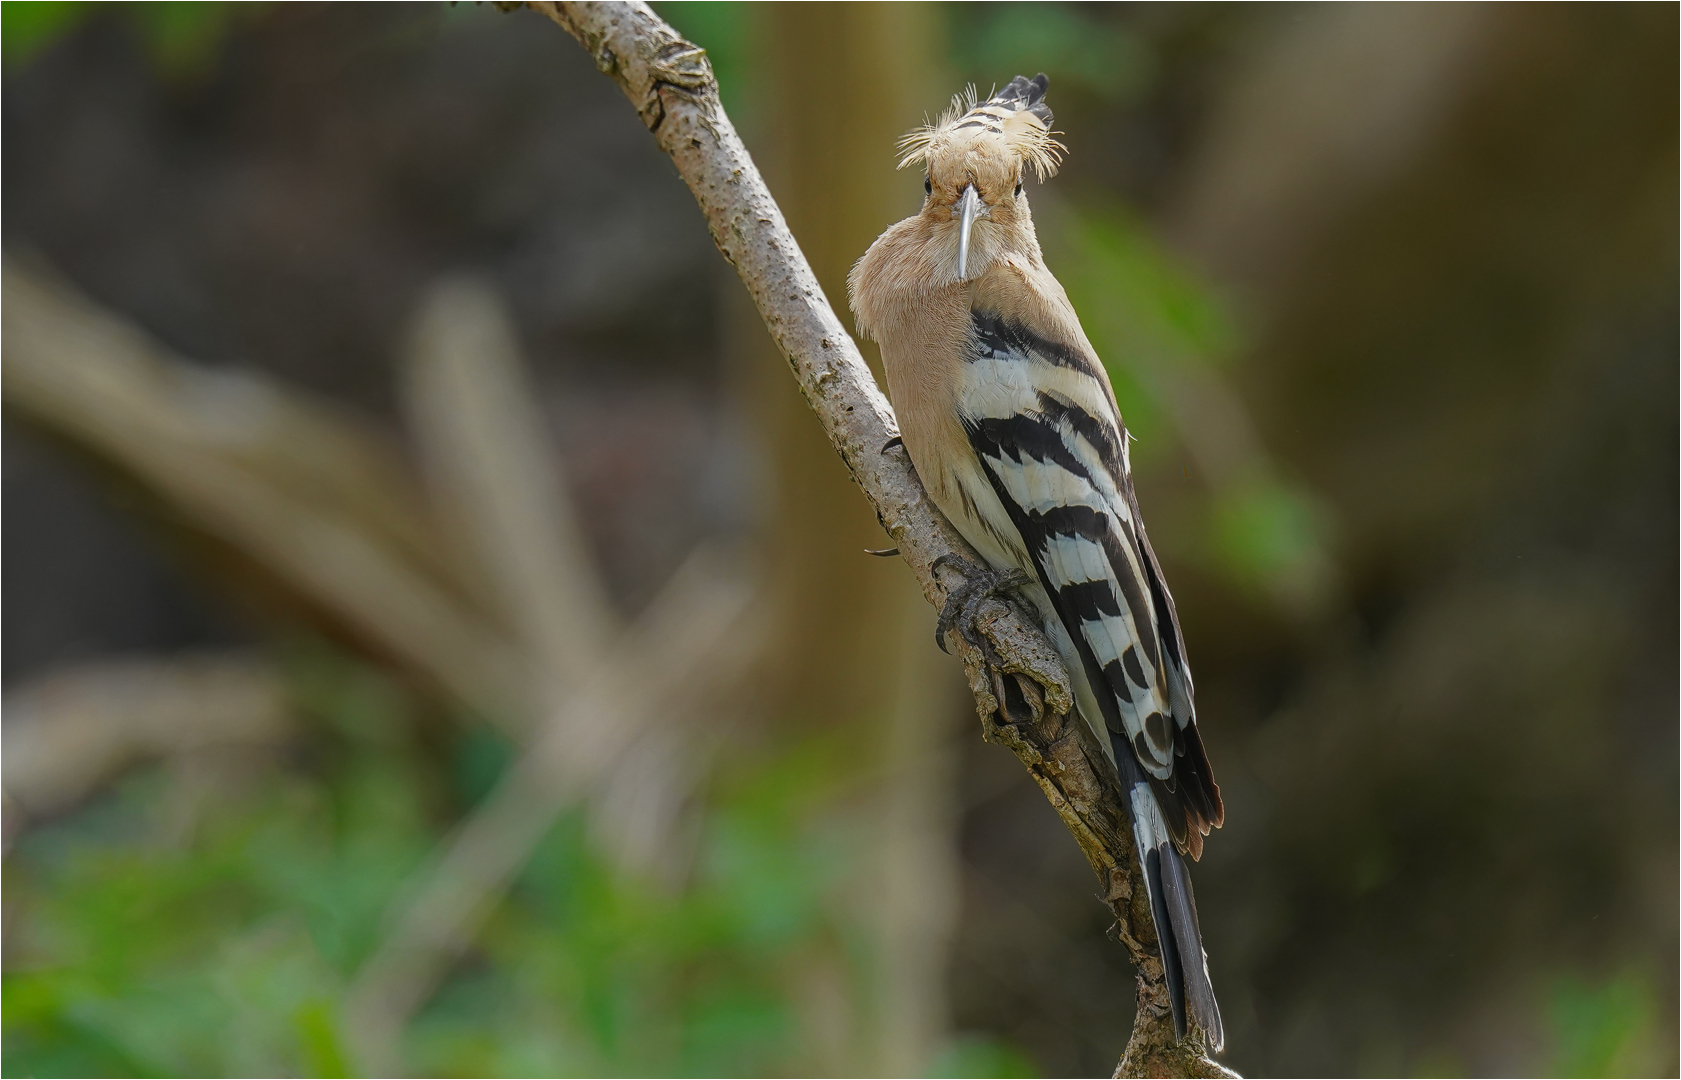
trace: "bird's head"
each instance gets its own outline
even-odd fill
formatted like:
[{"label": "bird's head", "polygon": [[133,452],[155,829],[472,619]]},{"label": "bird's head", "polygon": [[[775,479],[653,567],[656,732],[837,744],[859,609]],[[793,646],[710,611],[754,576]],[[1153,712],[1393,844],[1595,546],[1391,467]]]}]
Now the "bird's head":
[{"label": "bird's head", "polygon": [[1049,79],[1043,72],[1031,79],[1019,75],[985,101],[978,101],[973,85],[953,99],[952,107],[936,122],[912,132],[902,140],[900,169],[919,163],[926,166],[925,185],[926,198],[921,216],[931,239],[942,247],[949,246],[957,281],[979,277],[999,254],[1024,244],[1036,246],[1022,182],[1030,170],[1042,181],[1055,173],[1065,149],[1050,128],[1052,113],[1044,101]]}]

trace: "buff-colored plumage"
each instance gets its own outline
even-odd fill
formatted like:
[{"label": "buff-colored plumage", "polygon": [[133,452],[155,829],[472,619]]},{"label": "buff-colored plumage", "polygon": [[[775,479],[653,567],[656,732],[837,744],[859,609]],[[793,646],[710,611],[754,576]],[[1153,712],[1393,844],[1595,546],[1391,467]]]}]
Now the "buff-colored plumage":
[{"label": "buff-colored plumage", "polygon": [[[895,224],[877,240],[849,275],[849,291],[861,334],[899,355],[901,346],[917,358],[915,363],[886,362],[888,388],[912,462],[952,462],[970,453],[956,416],[956,374],[968,341],[971,309],[979,302],[1000,310],[1019,311],[1095,356],[1064,290],[1045,266],[1025,197],[1005,200],[1002,195],[1017,189],[1028,166],[1045,176],[1054,174],[1062,147],[1049,137],[1048,125],[1024,111],[1026,120],[992,131],[983,127],[953,131],[967,113],[954,110],[977,108],[971,87],[939,122],[912,133],[900,145],[909,149],[900,167],[924,160],[928,164],[930,192],[925,212]],[[977,224],[970,274],[962,281],[956,276],[957,225],[949,212],[966,183],[973,183],[992,206],[990,220]],[[921,476],[939,506],[960,495],[944,468],[934,468]]]},{"label": "buff-colored plumage", "polygon": [[900,142],[901,158],[898,168],[960,153],[964,143],[988,143],[990,135],[1001,135],[1005,152],[1032,167],[1040,180],[1055,176],[1066,148],[1055,139],[1049,125],[1048,109],[1036,112],[1031,108],[1016,108],[991,101],[980,103],[975,85],[971,84],[954,97],[950,106],[939,120],[910,132]]},{"label": "buff-colored plumage", "polygon": [[1132,815],[1178,1024],[1194,1021],[1217,1047],[1223,1040],[1181,852],[1199,858],[1205,836],[1223,821],[1223,807],[1196,727],[1191,678],[1173,604],[1150,546],[1132,487],[1125,430],[1108,377],[1061,285],[1045,265],[1022,184],[1025,174],[1053,175],[1064,149],[1052,136],[1044,75],[1016,79],[983,103],[970,90],[939,120],[904,139],[901,166],[923,164],[927,197],[921,212],[888,228],[853,269],[848,285],[860,332],[878,342],[905,449],[935,504],[996,572],[1023,571],[1031,578],[1020,592],[1041,614],[1045,631],[1069,667],[1079,712],[1111,756]]}]

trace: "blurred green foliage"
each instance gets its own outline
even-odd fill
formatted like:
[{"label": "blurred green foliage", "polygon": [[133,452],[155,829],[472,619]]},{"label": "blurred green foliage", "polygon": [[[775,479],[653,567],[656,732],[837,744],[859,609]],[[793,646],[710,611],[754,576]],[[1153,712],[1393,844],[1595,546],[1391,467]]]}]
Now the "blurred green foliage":
[{"label": "blurred green foliage", "polygon": [[929,1074],[934,1077],[996,1077],[1001,1078],[1032,1077],[1040,1075],[1032,1061],[1018,1051],[991,1039],[968,1037],[958,1039],[935,1063]]},{"label": "blurred green foliage", "polygon": [[[1139,218],[1111,196],[1089,191],[1048,207],[1040,230],[1053,265],[1110,375],[1127,428],[1136,441],[1132,458],[1141,471],[1163,466],[1173,452],[1185,453],[1186,424],[1210,428],[1229,421],[1206,396],[1220,390],[1242,341],[1236,325],[1216,292],[1154,239]],[[1247,592],[1295,604],[1320,588],[1334,523],[1326,505],[1307,488],[1282,476],[1257,445],[1244,460],[1232,462],[1230,475],[1204,476],[1208,485],[1199,533],[1174,554],[1204,563]]]},{"label": "blurred green foliage", "polygon": [[82,22],[89,13],[91,5],[80,0],[8,0],[0,5],[0,49],[7,71],[11,71],[25,63],[52,42]]},{"label": "blurred green foliage", "polygon": [[10,0],[0,4],[0,39],[6,71],[13,71],[30,61],[54,41],[106,9],[118,11],[139,36],[157,72],[169,82],[188,82],[205,75],[215,60],[226,35],[238,21],[259,14],[264,5],[168,0],[123,4],[103,4],[70,0]]},{"label": "blurred green foliage", "polygon": [[[177,767],[142,770],[89,807],[24,835],[8,860],[7,905],[14,928],[4,985],[4,1070],[7,1075],[347,1075],[350,1065],[338,1019],[345,988],[376,946],[388,905],[462,810],[487,792],[511,750],[499,736],[479,728],[457,739],[441,769],[416,736],[419,705],[368,668],[313,650],[292,661],[290,685],[310,735],[292,756],[205,788]],[[850,754],[838,738],[815,737],[762,762],[729,768],[709,796],[688,887],[677,889],[619,874],[594,846],[584,814],[574,811],[556,824],[456,971],[408,1029],[404,1053],[419,1075],[760,1075],[784,1072],[799,1059],[795,977],[815,958],[860,965],[866,946],[835,903],[836,884],[855,871],[862,845],[825,810],[847,791]],[[1031,1076],[1026,1059],[989,1042],[966,1040],[940,1060],[940,1075]]]},{"label": "blurred green foliage", "polygon": [[726,110],[739,127],[745,120],[743,113],[753,98],[746,85],[752,74],[750,60],[753,19],[747,5],[736,0],[672,0],[657,4],[658,13],[688,39],[705,49],[719,83],[720,94]]},{"label": "blurred green foliage", "polygon": [[1055,3],[954,4],[948,11],[948,54],[961,79],[973,80],[982,92],[1016,74],[1052,73],[1059,94],[1070,90],[1091,95],[1107,105],[1122,105],[1137,99],[1155,80],[1155,63],[1149,47],[1130,27],[1114,20],[1094,18],[1091,5]]},{"label": "blurred green foliage", "polygon": [[1134,459],[1147,464],[1173,435],[1160,381],[1171,368],[1221,365],[1236,349],[1237,337],[1231,320],[1210,289],[1152,238],[1141,221],[1113,197],[1083,191],[1072,201],[1050,208],[1041,230],[1056,272],[1109,373],[1128,429],[1139,442]]},{"label": "blurred green foliage", "polygon": [[1270,595],[1284,603],[1313,602],[1327,584],[1321,579],[1327,565],[1325,558],[1334,522],[1327,504],[1304,485],[1292,483],[1258,469],[1214,491],[1208,510],[1207,547],[1201,554],[1247,591]]},{"label": "blurred green foliage", "polygon": [[100,801],[60,822],[26,834],[8,862],[8,900],[22,919],[23,942],[13,941],[5,983],[4,1071],[14,1075],[344,1075],[344,1060],[333,1016],[347,977],[374,945],[383,907],[435,838],[411,755],[400,753],[402,713],[393,688],[369,674],[349,669],[305,670],[297,696],[323,730],[323,755],[309,767],[266,770],[246,791],[196,790],[191,780],[159,768],[136,775]]},{"label": "blurred green foliage", "polygon": [[1610,1077],[1658,1075],[1665,1055],[1660,1047],[1657,995],[1648,980],[1633,972],[1625,972],[1596,985],[1571,977],[1560,978],[1552,989],[1549,1013],[1554,1043],[1551,1075],[1563,1077]]}]

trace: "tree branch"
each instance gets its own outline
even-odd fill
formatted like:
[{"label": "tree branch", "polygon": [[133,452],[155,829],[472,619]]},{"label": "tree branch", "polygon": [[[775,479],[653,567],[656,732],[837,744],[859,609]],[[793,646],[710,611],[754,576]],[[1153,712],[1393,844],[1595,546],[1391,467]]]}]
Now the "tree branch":
[{"label": "tree branch", "polygon": [[[978,561],[932,505],[898,442],[895,416],[818,282],[721,104],[706,52],[684,39],[643,3],[530,3],[526,5],[552,18],[586,49],[598,68],[618,84],[694,195],[720,252],[735,268],[790,366],[802,393],[931,603],[940,606],[959,571],[932,568],[948,552]],[[983,736],[1016,752],[1084,851],[1116,916],[1115,937],[1127,947],[1138,973],[1138,1011],[1134,1029],[1116,1076],[1233,1076],[1208,1057],[1198,1034],[1181,1043],[1174,1037],[1166,988],[1136,852],[1112,767],[1086,726],[1073,717],[1067,673],[1041,631],[1014,607],[990,600],[977,620],[991,656],[956,641],[982,720]]]}]

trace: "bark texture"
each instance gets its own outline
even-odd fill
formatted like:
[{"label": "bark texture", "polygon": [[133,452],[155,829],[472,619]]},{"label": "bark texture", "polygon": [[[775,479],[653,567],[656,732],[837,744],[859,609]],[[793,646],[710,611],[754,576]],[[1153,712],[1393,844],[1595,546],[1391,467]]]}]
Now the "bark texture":
[{"label": "bark texture", "polygon": [[[929,501],[901,446],[893,412],[819,284],[722,106],[708,57],[641,3],[532,3],[526,5],[552,18],[586,49],[600,71],[614,79],[694,195],[719,250],[737,271],[791,369],[801,392],[914,575],[927,601],[939,608],[962,571],[948,564],[934,572],[935,561],[952,552],[974,563],[977,559]],[[985,739],[1008,746],[1022,761],[1082,848],[1116,917],[1115,937],[1128,949],[1139,976],[1137,1020],[1115,1076],[1234,1076],[1209,1058],[1199,1032],[1182,1042],[1176,1039],[1139,864],[1117,785],[1103,780],[1114,771],[1089,730],[1074,717],[1067,673],[1047,640],[1026,614],[1000,601],[985,602],[976,621],[984,642],[979,650],[951,635],[974,695]]]}]

